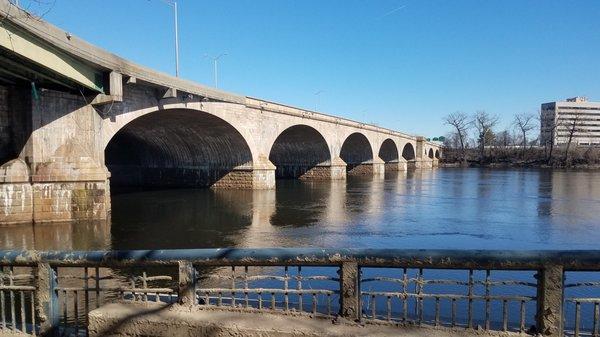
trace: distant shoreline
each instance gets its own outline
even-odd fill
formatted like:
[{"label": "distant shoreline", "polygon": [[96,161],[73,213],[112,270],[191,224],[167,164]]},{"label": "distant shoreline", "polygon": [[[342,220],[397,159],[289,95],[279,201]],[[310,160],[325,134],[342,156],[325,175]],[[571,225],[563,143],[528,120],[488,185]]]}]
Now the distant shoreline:
[{"label": "distant shoreline", "polygon": [[489,168],[494,169],[521,168],[544,169],[566,169],[589,170],[600,170],[600,164],[575,164],[568,166],[554,165],[549,165],[545,163],[527,162],[529,163],[517,162],[512,163],[510,162],[503,162],[499,163],[495,162],[481,164],[477,162],[470,162],[466,165],[462,165],[458,162],[440,162],[438,167],[443,168]]}]

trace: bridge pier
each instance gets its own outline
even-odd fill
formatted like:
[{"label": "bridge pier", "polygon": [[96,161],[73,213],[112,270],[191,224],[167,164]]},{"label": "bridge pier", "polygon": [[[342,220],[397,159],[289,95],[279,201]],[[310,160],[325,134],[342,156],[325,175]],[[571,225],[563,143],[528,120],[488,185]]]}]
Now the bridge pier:
[{"label": "bridge pier", "polygon": [[337,157],[332,160],[330,164],[320,164],[310,169],[305,173],[298,178],[304,180],[342,180],[346,179],[346,169],[347,165],[341,158]]},{"label": "bridge pier", "polygon": [[252,166],[246,167],[236,168],[227,174],[212,185],[211,188],[220,189],[255,189],[259,190],[275,188],[275,173],[276,167],[267,158],[260,158],[257,163],[253,163]]},{"label": "bridge pier", "polygon": [[88,220],[105,220],[110,210],[110,194],[109,173],[106,168],[90,162],[70,163],[66,162],[54,162],[45,164],[39,164],[35,173],[31,176],[33,209],[32,220],[37,223],[46,222]]},{"label": "bridge pier", "polygon": [[421,159],[418,159],[411,163],[409,163],[409,168],[422,169],[429,169],[433,168],[433,161],[425,158]]},{"label": "bridge pier", "polygon": [[76,167],[67,163],[53,163],[39,164],[35,173],[31,174],[28,166],[22,159],[15,159],[0,167],[0,224],[25,223],[34,222],[38,223],[47,222],[87,220],[105,220],[110,209],[110,193],[108,177],[108,172],[105,168],[89,165]]},{"label": "bridge pier", "polygon": [[2,131],[8,138],[0,137],[0,184],[0,224],[20,222],[43,222],[85,220],[105,220],[110,208],[109,173],[103,163],[103,152],[99,144],[98,126],[101,120],[94,108],[82,96],[51,90],[39,90],[26,86],[14,86],[4,88],[0,94],[0,118],[3,122]]},{"label": "bridge pier", "polygon": [[275,189],[275,167],[272,163],[268,162],[269,163],[259,164],[254,166],[253,171],[252,180],[253,184],[252,189]]},{"label": "bridge pier", "polygon": [[380,158],[375,158],[370,162],[354,164],[348,164],[348,168],[347,173],[349,175],[359,176],[364,175],[364,176],[369,175],[377,176],[384,175],[386,163]]},{"label": "bridge pier", "polygon": [[408,167],[408,163],[405,159],[400,159],[397,161],[385,163],[385,172],[405,171],[406,171]]}]

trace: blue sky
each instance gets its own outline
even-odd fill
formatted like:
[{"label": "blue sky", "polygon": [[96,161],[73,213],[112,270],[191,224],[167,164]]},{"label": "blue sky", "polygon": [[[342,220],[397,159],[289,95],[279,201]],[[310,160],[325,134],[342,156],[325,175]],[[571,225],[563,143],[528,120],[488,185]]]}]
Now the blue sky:
[{"label": "blue sky", "polygon": [[[320,111],[430,137],[446,134],[449,128],[442,123],[443,116],[454,111],[471,112],[482,109],[501,116],[502,127],[509,126],[514,113],[537,113],[540,103],[580,95],[600,100],[600,1],[418,1],[414,0],[342,1],[243,0],[237,1],[179,0],[180,40],[180,76],[208,85],[213,83],[212,64],[202,55],[228,53],[220,62],[219,87],[225,90],[311,109],[317,104]],[[50,9],[43,18],[88,41],[141,64],[170,73],[174,73],[173,20],[171,8],[159,0],[47,0],[52,5],[33,9],[41,12]],[[31,1],[21,0],[22,6],[27,7]]]}]

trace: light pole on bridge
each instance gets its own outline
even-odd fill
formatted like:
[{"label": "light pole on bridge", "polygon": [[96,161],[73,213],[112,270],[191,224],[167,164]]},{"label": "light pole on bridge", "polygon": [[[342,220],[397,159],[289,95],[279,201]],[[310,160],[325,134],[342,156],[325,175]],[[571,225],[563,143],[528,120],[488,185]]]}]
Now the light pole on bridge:
[{"label": "light pole on bridge", "polygon": [[207,54],[204,55],[204,57],[212,60],[213,62],[214,80],[214,84],[215,88],[218,88],[218,60],[222,57],[228,55],[227,53],[222,53],[218,55],[214,57],[213,57]]},{"label": "light pole on bridge", "polygon": [[160,0],[164,3],[172,7],[174,11],[174,18],[175,40],[175,71],[176,77],[179,77],[179,52],[178,31],[178,11],[177,2],[173,0]]},{"label": "light pole on bridge", "polygon": [[315,97],[316,97],[315,104],[315,111],[317,111],[319,103],[319,99],[320,95],[321,94],[326,91],[322,90],[318,90],[318,91],[314,93]]}]

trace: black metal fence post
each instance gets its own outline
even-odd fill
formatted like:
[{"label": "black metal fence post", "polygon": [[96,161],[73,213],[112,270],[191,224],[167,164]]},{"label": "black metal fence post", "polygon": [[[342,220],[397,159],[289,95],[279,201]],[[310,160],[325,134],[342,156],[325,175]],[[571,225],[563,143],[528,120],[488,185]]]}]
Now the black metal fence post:
[{"label": "black metal fence post", "polygon": [[350,320],[357,321],[361,319],[360,300],[360,271],[357,262],[343,262],[340,268],[340,316]]},{"label": "black metal fence post", "polygon": [[538,333],[544,336],[561,337],[564,335],[563,309],[564,293],[564,270],[562,265],[546,265],[543,269],[539,270],[537,276],[537,307],[536,320]]}]

